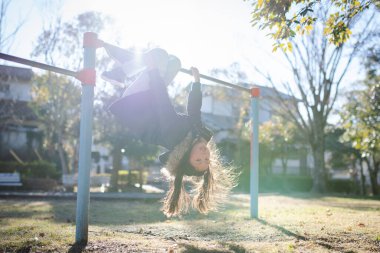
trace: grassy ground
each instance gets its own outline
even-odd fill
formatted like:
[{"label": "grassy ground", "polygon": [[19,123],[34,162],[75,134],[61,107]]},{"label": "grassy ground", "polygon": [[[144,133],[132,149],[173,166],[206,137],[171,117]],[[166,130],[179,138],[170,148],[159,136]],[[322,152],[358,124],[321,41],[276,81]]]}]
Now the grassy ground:
[{"label": "grassy ground", "polygon": [[259,200],[259,208],[260,220],[249,219],[249,195],[234,195],[222,212],[204,216],[193,213],[179,219],[167,219],[159,212],[160,204],[156,201],[124,201],[120,200],[104,201],[91,200],[90,212],[89,242],[85,248],[75,244],[75,200],[24,200],[0,199],[0,252],[188,252],[206,252],[210,253],[231,252],[380,252],[380,201],[372,199],[360,199],[356,198],[301,195],[262,195]]}]

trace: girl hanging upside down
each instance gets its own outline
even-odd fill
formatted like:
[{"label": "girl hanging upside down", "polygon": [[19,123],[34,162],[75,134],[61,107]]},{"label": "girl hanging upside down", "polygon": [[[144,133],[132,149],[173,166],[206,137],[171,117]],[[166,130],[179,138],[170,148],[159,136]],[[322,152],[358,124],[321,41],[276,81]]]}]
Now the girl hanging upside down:
[{"label": "girl hanging upside down", "polygon": [[[170,183],[170,187],[163,201],[163,206],[162,210],[167,217],[177,216],[187,212],[191,202],[193,208],[204,214],[217,209],[235,184],[235,175],[232,169],[222,165],[216,145],[212,140],[212,132],[203,125],[201,119],[202,94],[199,73],[196,68],[191,68],[194,79],[188,98],[187,109],[187,115],[176,113],[168,95],[167,86],[175,77],[181,66],[180,60],[176,57],[159,48],[153,49],[143,54],[139,57],[131,52],[109,44],[104,45],[107,52],[117,63],[117,67],[103,73],[101,78],[114,83],[124,83],[127,76],[138,75],[134,82],[126,89],[121,98],[114,102],[108,109],[137,137],[146,143],[159,145],[169,150],[158,158],[164,165],[163,173],[167,175]],[[185,190],[185,181],[190,183],[192,187],[190,194]]]}]

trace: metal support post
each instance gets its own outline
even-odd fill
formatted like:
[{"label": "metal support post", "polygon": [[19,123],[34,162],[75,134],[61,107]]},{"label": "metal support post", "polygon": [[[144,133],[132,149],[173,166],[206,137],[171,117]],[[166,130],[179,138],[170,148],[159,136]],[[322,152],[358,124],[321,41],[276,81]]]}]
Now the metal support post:
[{"label": "metal support post", "polygon": [[[87,244],[88,238],[88,218],[90,194],[89,184],[90,180],[91,160],[92,133],[93,111],[93,103],[94,93],[95,77],[87,78],[87,80],[92,80],[93,83],[88,83],[82,82],[81,112],[80,125],[80,142],[79,157],[78,180],[77,202],[76,219],[76,243],[83,243]],[[96,47],[94,41],[97,41],[97,34],[88,32],[84,34],[83,46],[84,48],[84,70],[92,70],[87,73],[95,75],[95,57]]]},{"label": "metal support post", "polygon": [[251,218],[258,218],[258,206],[259,184],[259,139],[258,141],[259,133],[259,106],[258,101],[260,93],[259,88],[251,88],[251,121],[252,125],[251,138],[251,151],[250,164],[251,168],[250,173],[250,194],[251,200],[250,204],[251,212]]}]

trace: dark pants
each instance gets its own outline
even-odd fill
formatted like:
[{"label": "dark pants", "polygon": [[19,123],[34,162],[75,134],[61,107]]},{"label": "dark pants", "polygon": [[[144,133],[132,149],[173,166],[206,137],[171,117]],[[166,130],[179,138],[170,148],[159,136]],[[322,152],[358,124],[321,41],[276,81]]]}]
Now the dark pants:
[{"label": "dark pants", "polygon": [[168,95],[166,86],[164,83],[157,70],[150,70],[148,74],[149,76],[149,89],[134,94],[128,95],[114,102],[109,108],[112,113],[135,135],[144,142],[166,146],[164,145],[165,139],[164,133],[174,124],[178,117],[172,105]]}]

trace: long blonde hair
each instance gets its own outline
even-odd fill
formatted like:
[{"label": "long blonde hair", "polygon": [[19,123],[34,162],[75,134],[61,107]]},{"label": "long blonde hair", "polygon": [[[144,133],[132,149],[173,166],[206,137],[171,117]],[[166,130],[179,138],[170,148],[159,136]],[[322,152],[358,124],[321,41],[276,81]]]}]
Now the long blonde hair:
[{"label": "long blonde hair", "polygon": [[[167,168],[164,171],[169,180],[170,185],[166,195],[162,202],[163,202],[162,212],[168,217],[179,216],[188,212],[190,205],[201,213],[206,214],[211,211],[217,211],[224,202],[232,189],[236,184],[237,175],[232,166],[222,164],[219,150],[217,148],[215,143],[212,138],[207,145],[210,152],[210,162],[209,169],[201,176],[195,176],[188,172],[188,168],[181,167],[181,163],[176,163],[176,168]],[[192,188],[190,193],[185,190],[185,182],[189,182]],[[170,167],[170,163],[166,165]]]}]

